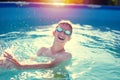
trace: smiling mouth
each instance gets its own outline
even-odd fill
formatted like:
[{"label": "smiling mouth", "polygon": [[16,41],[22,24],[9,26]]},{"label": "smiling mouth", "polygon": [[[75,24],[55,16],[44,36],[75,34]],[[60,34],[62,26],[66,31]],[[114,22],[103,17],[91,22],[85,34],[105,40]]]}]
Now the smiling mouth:
[{"label": "smiling mouth", "polygon": [[63,37],[59,36],[58,35],[58,39],[63,40],[65,40]]}]

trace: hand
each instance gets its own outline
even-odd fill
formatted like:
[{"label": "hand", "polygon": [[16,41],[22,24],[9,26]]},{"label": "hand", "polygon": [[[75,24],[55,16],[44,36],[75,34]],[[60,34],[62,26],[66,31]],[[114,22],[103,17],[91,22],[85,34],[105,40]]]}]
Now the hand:
[{"label": "hand", "polygon": [[21,65],[15,58],[14,59],[12,55],[6,52],[3,53],[4,58],[5,56],[7,60],[11,62],[18,68],[20,68]]},{"label": "hand", "polygon": [[13,57],[10,53],[6,52],[4,52],[3,55],[4,57],[9,58],[13,58]]},{"label": "hand", "polygon": [[17,65],[21,64],[14,58],[9,58],[6,60],[8,60],[14,64]]},{"label": "hand", "polygon": [[12,64],[13,62],[13,66],[14,64],[16,68],[20,69],[21,68],[21,64],[14,58],[7,58],[7,60],[11,62]]}]

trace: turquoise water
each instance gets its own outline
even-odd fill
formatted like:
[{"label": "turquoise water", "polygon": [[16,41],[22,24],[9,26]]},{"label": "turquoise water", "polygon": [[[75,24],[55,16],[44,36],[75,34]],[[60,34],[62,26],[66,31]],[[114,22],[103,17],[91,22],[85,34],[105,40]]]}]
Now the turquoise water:
[{"label": "turquoise water", "polygon": [[[108,29],[107,27],[104,31],[99,29],[100,28],[94,28],[94,26],[88,25],[72,24],[74,29],[71,41],[68,42],[65,47],[67,51],[71,52],[72,54],[72,58],[71,63],[65,66],[66,71],[59,66],[55,67],[57,68],[47,69],[27,70],[18,70],[14,69],[6,70],[0,70],[0,79],[3,80],[49,80],[67,80],[67,74],[69,74],[70,78],[73,80],[120,80],[120,37],[120,31]],[[17,31],[9,32],[4,34],[0,34],[0,55],[4,50],[8,49],[6,50],[13,52],[15,57],[20,61],[23,61],[35,55],[37,51],[40,47],[45,46],[50,47],[52,44],[53,40],[52,31],[53,31],[56,24],[50,24],[52,25],[47,25],[43,27],[45,28],[41,28],[41,26],[37,26],[35,30],[20,32],[22,31]],[[56,75],[55,77],[53,76],[57,73],[55,71],[56,69],[60,69],[59,74],[63,74],[63,72],[65,72],[64,74],[66,77],[66,79],[62,77],[64,75]],[[41,59],[42,58],[38,58],[37,60]]]}]

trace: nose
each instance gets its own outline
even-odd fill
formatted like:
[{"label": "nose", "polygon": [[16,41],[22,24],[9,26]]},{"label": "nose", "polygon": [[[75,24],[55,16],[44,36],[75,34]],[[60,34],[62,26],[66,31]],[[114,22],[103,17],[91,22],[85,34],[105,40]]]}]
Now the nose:
[{"label": "nose", "polygon": [[64,36],[64,31],[63,31],[59,34],[62,36]]}]

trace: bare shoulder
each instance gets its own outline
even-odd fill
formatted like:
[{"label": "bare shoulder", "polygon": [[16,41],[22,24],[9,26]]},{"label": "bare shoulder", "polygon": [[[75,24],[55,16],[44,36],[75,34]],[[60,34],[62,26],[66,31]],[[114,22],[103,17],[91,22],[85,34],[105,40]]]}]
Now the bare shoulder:
[{"label": "bare shoulder", "polygon": [[45,51],[49,49],[46,47],[41,47],[40,49],[41,51]]},{"label": "bare shoulder", "polygon": [[44,47],[42,47],[38,50],[37,55],[39,56],[44,52],[48,50],[48,48]]}]

